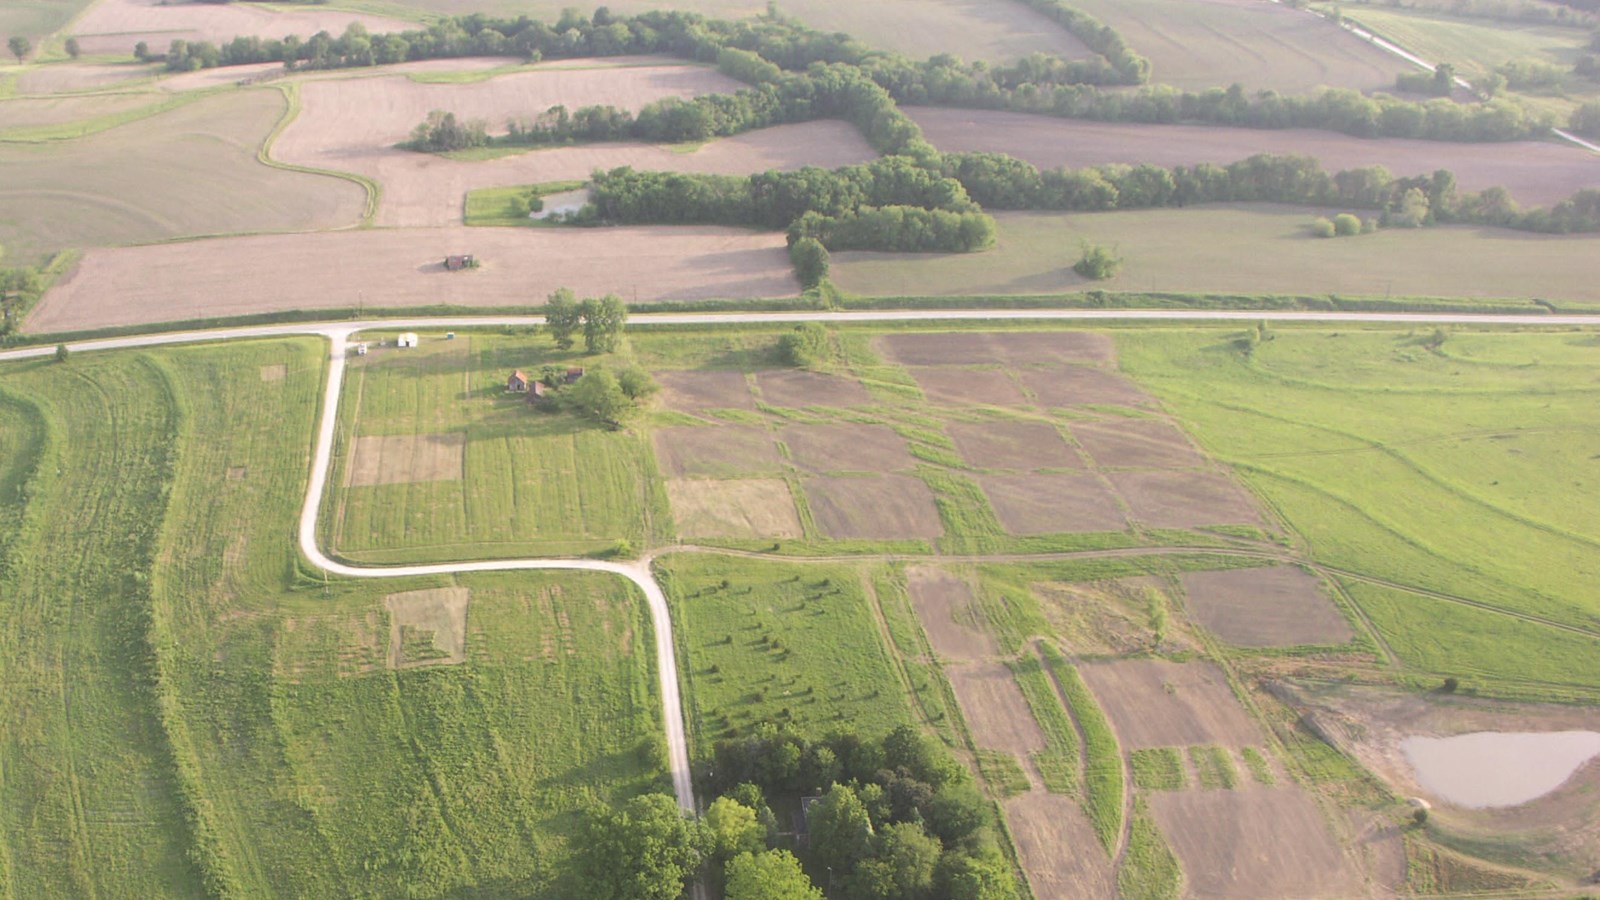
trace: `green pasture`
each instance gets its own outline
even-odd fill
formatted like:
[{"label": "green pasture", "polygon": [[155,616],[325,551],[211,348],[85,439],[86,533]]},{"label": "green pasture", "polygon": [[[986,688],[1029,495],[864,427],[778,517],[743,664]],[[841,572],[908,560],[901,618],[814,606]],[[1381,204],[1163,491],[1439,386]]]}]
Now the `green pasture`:
[{"label": "green pasture", "polygon": [[530,219],[528,215],[513,208],[513,204],[530,196],[544,197],[550,194],[578,189],[584,185],[583,181],[559,181],[539,184],[476,189],[468,192],[465,202],[464,223],[470,226],[503,226],[518,227],[545,224],[540,220]]}]

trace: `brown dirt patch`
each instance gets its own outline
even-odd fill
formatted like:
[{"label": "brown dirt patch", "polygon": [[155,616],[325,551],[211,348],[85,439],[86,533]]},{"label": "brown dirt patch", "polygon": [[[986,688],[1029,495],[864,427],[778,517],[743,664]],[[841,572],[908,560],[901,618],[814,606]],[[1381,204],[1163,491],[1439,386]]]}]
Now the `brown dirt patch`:
[{"label": "brown dirt patch", "polygon": [[813,516],[818,526],[828,537],[838,539],[899,539],[936,538],[944,532],[931,490],[920,479],[897,475],[867,477],[815,477],[804,480],[804,489]]},{"label": "brown dirt patch", "polygon": [[1079,167],[1117,163],[1147,163],[1167,167],[1207,162],[1226,165],[1256,153],[1301,154],[1316,157],[1329,172],[1382,164],[1397,176],[1427,175],[1442,166],[1454,172],[1462,189],[1476,191],[1493,186],[1505,186],[1519,203],[1531,206],[1553,204],[1582,188],[1600,186],[1600,177],[1591,155],[1574,146],[1540,141],[1451,145],[1443,156],[1438,142],[1396,139],[1372,140],[1310,129],[1268,130],[1199,126],[1092,122],[1001,112],[910,107],[906,110],[923,127],[929,140],[944,151],[974,150],[1007,153],[1043,167]]},{"label": "brown dirt patch", "polygon": [[1115,350],[1109,336],[1092,332],[1043,331],[1039,332],[986,332],[900,333],[877,338],[876,347],[889,359],[904,365],[953,365],[1071,363],[1103,363],[1115,361]]},{"label": "brown dirt patch", "polygon": [[1157,419],[1109,419],[1104,421],[1072,423],[1069,427],[1074,437],[1100,467],[1163,468],[1191,468],[1203,465],[1206,459],[1194,446],[1183,432],[1168,422]]},{"label": "brown dirt patch", "polygon": [[655,431],[654,440],[658,460],[667,476],[721,477],[758,473],[773,473],[781,470],[781,461],[770,433],[759,427],[729,425],[714,427],[670,427]]},{"label": "brown dirt patch", "polygon": [[977,476],[977,480],[1003,526],[1011,533],[1025,535],[1070,532],[1118,531],[1126,530],[1127,522],[1114,496],[1095,475],[1087,473],[1055,473],[1047,474]]},{"label": "brown dirt patch", "polygon": [[1005,371],[996,369],[936,368],[921,367],[910,369],[911,374],[929,401],[946,405],[989,405],[1020,406],[1027,405],[1028,401]]},{"label": "brown dirt patch", "polygon": [[1252,647],[1316,644],[1343,644],[1353,639],[1355,633],[1316,578],[1293,566],[1183,573],[1181,580],[1188,597],[1189,611],[1200,624],[1231,644]]},{"label": "brown dirt patch", "polygon": [[1084,462],[1052,425],[1040,422],[991,422],[950,424],[947,429],[963,458],[974,467],[1008,469],[1081,468]]},{"label": "brown dirt patch", "polygon": [[260,366],[260,377],[263,382],[278,382],[283,380],[287,374],[287,368],[286,364],[278,364],[274,365]]},{"label": "brown dirt patch", "polygon": [[1025,369],[1017,373],[1024,387],[1037,398],[1040,405],[1050,407],[1102,404],[1138,407],[1155,405],[1153,399],[1132,381],[1120,375],[1097,368],[1084,366],[1064,366],[1050,369]]},{"label": "brown dirt patch", "polygon": [[252,4],[167,3],[162,0],[106,0],[92,5],[71,28],[85,54],[130,54],[138,42],[145,41],[153,51],[163,52],[173,39],[225,43],[240,35],[281,36],[291,34],[307,37],[324,30],[336,36],[342,34],[349,24],[360,21],[371,33],[399,32],[419,27],[411,21],[309,7],[281,11]]},{"label": "brown dirt patch", "polygon": [[1204,744],[1217,744],[1232,748],[1261,745],[1262,735],[1229,688],[1223,674],[1211,662],[1175,663],[1158,659],[1138,659],[1080,665],[1080,672],[1110,718],[1124,750]]},{"label": "brown dirt patch", "polygon": [[749,537],[796,538],[803,533],[787,483],[780,479],[693,480],[673,479],[666,482],[669,501],[681,536],[692,538]]},{"label": "brown dirt patch", "polygon": [[943,570],[929,566],[916,566],[907,571],[908,590],[912,605],[935,653],[950,660],[969,661],[991,658],[996,651],[994,640],[978,623],[978,608],[967,581]]},{"label": "brown dirt patch", "polygon": [[1206,525],[1235,524],[1260,525],[1261,520],[1251,497],[1223,475],[1210,472],[1147,470],[1106,472],[1106,476],[1130,508],[1132,518],[1148,528],[1188,528]]},{"label": "brown dirt patch", "polygon": [[900,333],[883,336],[876,340],[876,346],[887,359],[905,365],[959,365],[992,364],[997,362],[997,351],[990,334],[975,332],[955,332],[951,333]]},{"label": "brown dirt patch", "polygon": [[[350,304],[363,293],[369,306],[401,307],[440,304],[519,308],[564,286],[584,297],[615,293],[632,301],[725,297],[782,297],[797,293],[781,234],[726,228],[677,226],[597,229],[511,228],[371,229],[311,234],[266,235],[89,250],[73,275],[50,290],[26,321],[29,331],[51,332]],[[445,272],[442,257],[457,252],[475,252],[484,267],[466,272]],[[100,302],[112,294],[120,298],[116,305]]]},{"label": "brown dirt patch", "polygon": [[861,424],[831,424],[822,425],[791,426],[781,430],[780,435],[796,465],[815,472],[884,472],[908,469],[916,464],[908,450],[905,439],[888,426]]},{"label": "brown dirt patch", "polygon": [[1360,873],[1339,847],[1315,803],[1298,787],[1287,786],[1260,790],[1153,792],[1148,799],[1156,820],[1183,866],[1191,897],[1259,898],[1353,896],[1365,893]]},{"label": "brown dirt patch", "polygon": [[110,93],[47,97],[24,97],[0,101],[0,132],[36,127],[58,125],[115,114],[151,105],[164,99],[159,93]]},{"label": "brown dirt patch", "polygon": [[990,335],[994,348],[1005,361],[1011,364],[1113,363],[1116,358],[1114,345],[1108,335],[1091,332],[1048,331],[1044,332],[997,332]]},{"label": "brown dirt patch", "polygon": [[161,73],[160,65],[119,63],[113,64],[57,63],[28,69],[18,77],[17,89],[20,94],[50,94],[93,89],[128,80],[148,77]]},{"label": "brown dirt patch", "polygon": [[1010,671],[1003,663],[980,663],[946,667],[945,673],[951,684],[976,744],[983,748],[1007,751],[1023,758],[1046,747],[1045,739]]},{"label": "brown dirt patch", "polygon": [[424,665],[457,664],[464,662],[466,657],[466,622],[470,593],[467,588],[442,588],[391,594],[383,601],[390,618],[390,631],[387,660],[390,668],[407,668]]},{"label": "brown dirt patch", "polygon": [[858,380],[841,376],[800,370],[771,370],[755,372],[756,381],[765,402],[774,406],[791,407],[827,406],[832,407],[862,406],[871,403],[871,397]]},{"label": "brown dirt patch", "polygon": [[701,412],[711,409],[738,409],[755,410],[755,404],[743,372],[728,370],[685,370],[656,373],[656,379],[662,388],[662,402],[667,409],[683,412]]},{"label": "brown dirt patch", "polygon": [[1116,896],[1115,878],[1110,861],[1104,853],[1092,827],[1075,798],[1040,791],[1034,791],[1007,799],[1002,806],[1024,870],[1034,895],[1042,900],[1063,900],[1067,898],[1103,898]]},{"label": "brown dirt patch", "polygon": [[366,486],[416,482],[461,480],[463,476],[465,432],[356,437],[345,477],[346,486]]}]

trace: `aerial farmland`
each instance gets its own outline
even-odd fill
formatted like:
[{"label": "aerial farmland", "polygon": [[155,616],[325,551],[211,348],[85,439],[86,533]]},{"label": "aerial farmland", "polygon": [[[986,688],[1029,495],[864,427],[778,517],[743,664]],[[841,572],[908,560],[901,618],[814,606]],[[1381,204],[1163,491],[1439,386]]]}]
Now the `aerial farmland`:
[{"label": "aerial farmland", "polygon": [[301,896],[909,900],[1587,896],[1600,877],[1600,476],[1600,15],[1587,0],[1387,4],[1250,0],[633,1],[587,10],[539,0],[23,0],[0,7],[8,54],[0,66],[0,898]]}]

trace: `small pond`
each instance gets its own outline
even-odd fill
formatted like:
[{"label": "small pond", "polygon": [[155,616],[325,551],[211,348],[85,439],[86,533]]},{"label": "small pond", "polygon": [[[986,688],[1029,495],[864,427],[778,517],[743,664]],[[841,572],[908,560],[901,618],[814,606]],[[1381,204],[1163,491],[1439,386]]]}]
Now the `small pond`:
[{"label": "small pond", "polygon": [[529,214],[531,219],[543,219],[559,213],[567,213],[576,212],[589,202],[589,191],[586,187],[573,190],[549,194],[542,198],[544,205],[542,211]]},{"label": "small pond", "polygon": [[1443,738],[1413,736],[1399,743],[1419,783],[1431,793],[1455,805],[1476,808],[1512,806],[1533,800],[1556,789],[1589,760],[1600,753],[1600,731],[1564,731],[1560,732],[1478,732]]}]

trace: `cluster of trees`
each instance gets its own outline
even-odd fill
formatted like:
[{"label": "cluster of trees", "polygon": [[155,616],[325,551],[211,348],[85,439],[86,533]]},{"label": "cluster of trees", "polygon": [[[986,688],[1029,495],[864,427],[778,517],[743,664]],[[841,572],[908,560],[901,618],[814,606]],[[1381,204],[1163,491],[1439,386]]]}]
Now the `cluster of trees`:
[{"label": "cluster of trees", "polygon": [[1583,104],[1572,113],[1568,123],[1571,130],[1579,134],[1592,137],[1600,137],[1600,101],[1590,101]]},{"label": "cluster of trees", "polygon": [[830,266],[829,252],[820,241],[812,237],[802,237],[789,244],[789,255],[796,278],[804,290],[812,290],[820,287],[827,278]]},{"label": "cluster of trees", "polygon": [[1440,63],[1430,72],[1403,72],[1397,76],[1396,85],[1397,90],[1413,93],[1424,94],[1435,97],[1450,97],[1454,90],[1456,73],[1453,65],[1446,63]]},{"label": "cluster of trees", "polygon": [[1119,33],[1086,13],[1056,0],[1021,0],[1027,5],[1051,18],[1102,57],[1106,66],[1116,73],[1119,79],[1116,83],[1128,85],[1145,83],[1149,79],[1150,65],[1148,60],[1134,52],[1126,44]]},{"label": "cluster of trees", "polygon": [[627,317],[627,306],[615,295],[579,300],[569,288],[561,288],[549,295],[545,308],[545,329],[560,350],[569,350],[574,345],[574,336],[581,333],[587,354],[614,353],[620,345]]},{"label": "cluster of trees", "polygon": [[976,210],[960,212],[903,205],[864,206],[833,216],[808,211],[789,225],[788,238],[792,245],[809,238],[817,241],[829,250],[874,250],[896,252],[971,252],[989,248],[995,243],[996,229],[993,217]]},{"label": "cluster of trees", "polygon": [[1313,236],[1321,238],[1346,237],[1375,231],[1377,224],[1375,218],[1365,221],[1350,213],[1340,213],[1331,219],[1320,217],[1314,219],[1311,228]]},{"label": "cluster of trees", "polygon": [[485,146],[489,143],[486,123],[481,120],[460,123],[453,113],[440,110],[432,110],[424,121],[413,129],[410,141],[403,145],[410,149],[432,152],[450,152]]},{"label": "cluster of trees", "polygon": [[818,365],[832,356],[830,336],[826,328],[817,322],[806,322],[798,325],[789,332],[781,336],[778,342],[778,355],[788,365],[805,368]]},{"label": "cluster of trees", "polygon": [[[32,267],[15,267],[0,270],[0,342],[9,342],[16,335],[21,314],[39,298],[44,288],[44,280],[39,269]],[[1,256],[4,248],[0,248]]]}]

